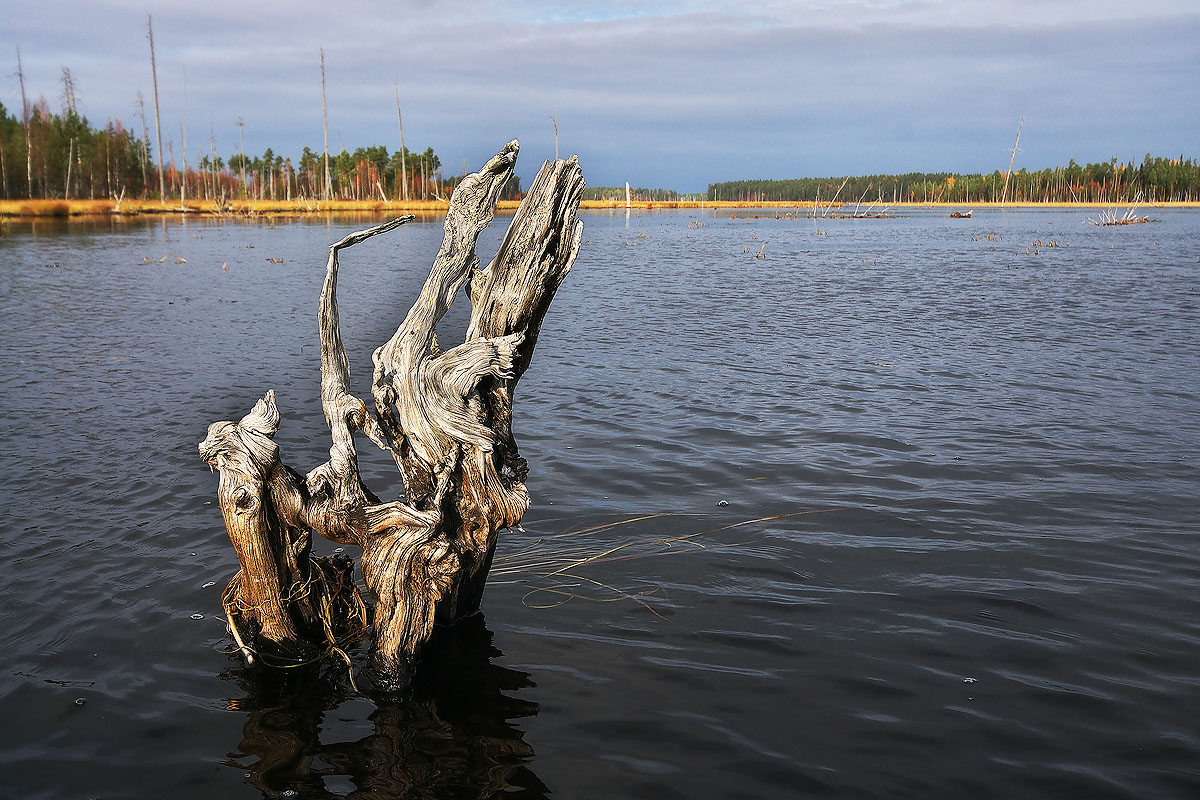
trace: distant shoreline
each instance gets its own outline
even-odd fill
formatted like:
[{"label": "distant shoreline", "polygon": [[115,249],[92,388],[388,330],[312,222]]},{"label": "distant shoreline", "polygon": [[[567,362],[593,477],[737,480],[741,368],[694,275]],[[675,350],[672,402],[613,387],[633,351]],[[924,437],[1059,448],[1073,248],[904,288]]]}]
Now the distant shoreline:
[{"label": "distant shoreline", "polygon": [[[968,210],[975,209],[999,210],[1003,208],[1127,208],[1130,203],[1009,201],[1003,204],[996,202],[915,202],[905,201],[890,203],[825,202],[799,201],[632,201],[630,208],[643,210],[666,209],[694,209],[698,210],[754,208],[795,209],[859,208],[864,211],[871,207],[876,210],[898,208],[939,208]],[[1200,208],[1200,201],[1168,201],[1164,202],[1143,202],[1136,204],[1140,208]],[[623,201],[581,201],[580,208],[593,210],[623,210],[627,207]],[[513,201],[511,206],[516,207],[517,203]]]},{"label": "distant shoreline", "polygon": [[[223,207],[210,200],[189,200],[183,209],[177,202],[163,203],[153,200],[125,200],[119,205],[112,199],[78,200],[0,200],[0,219],[62,219],[108,217],[118,219],[149,215],[174,215],[191,214],[214,218],[299,217],[344,214],[368,214],[380,212],[412,213],[422,216],[443,216],[448,206],[445,201],[428,200],[418,201],[271,201],[240,200],[229,202]],[[789,209],[866,208],[860,204],[840,202],[832,204],[807,201],[680,201],[634,201],[627,206],[631,210],[724,210],[754,208]],[[964,210],[998,210],[1002,208],[1123,208],[1127,203],[1010,201],[1002,205],[998,203],[900,202],[883,205],[876,203],[873,208],[897,209],[928,208]],[[624,201],[598,200],[583,200],[579,207],[585,210],[623,211],[627,207]],[[1139,208],[1200,208],[1200,201],[1172,201],[1139,204]],[[519,201],[498,202],[497,207],[501,213],[516,211]]]}]

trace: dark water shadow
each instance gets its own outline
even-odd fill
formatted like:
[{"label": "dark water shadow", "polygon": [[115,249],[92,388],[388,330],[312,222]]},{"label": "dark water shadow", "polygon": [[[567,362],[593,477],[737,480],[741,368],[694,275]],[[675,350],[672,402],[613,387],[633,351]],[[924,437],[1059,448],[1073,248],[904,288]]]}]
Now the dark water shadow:
[{"label": "dark water shadow", "polygon": [[547,798],[549,790],[528,767],[534,753],[512,721],[538,714],[538,704],[512,697],[510,693],[534,686],[529,674],[494,664],[491,659],[499,655],[481,614],[435,635],[406,697],[379,700],[369,705],[359,695],[357,702],[370,709],[357,728],[371,731],[355,739],[342,733],[357,697],[340,671],[294,670],[283,671],[233,670],[221,676],[236,683],[246,695],[229,701],[228,710],[247,713],[242,740],[225,760],[226,765],[246,772],[246,780],[269,798],[475,798],[499,795],[516,798]]}]

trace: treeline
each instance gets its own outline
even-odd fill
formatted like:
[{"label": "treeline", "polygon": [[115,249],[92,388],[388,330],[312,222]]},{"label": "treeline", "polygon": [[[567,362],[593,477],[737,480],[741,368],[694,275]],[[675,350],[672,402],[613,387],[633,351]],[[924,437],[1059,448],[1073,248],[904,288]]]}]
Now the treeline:
[{"label": "treeline", "polygon": [[[369,200],[433,199],[447,197],[461,178],[444,178],[440,159],[431,147],[420,153],[404,148],[392,152],[380,144],[328,156],[329,180],[326,194],[325,156],[306,147],[297,161],[277,154],[269,147],[262,155],[235,154],[222,158],[211,140],[204,147],[175,150],[174,142],[169,143],[162,176],[168,198],[222,201],[243,198],[264,200],[323,199]],[[159,174],[144,125],[140,136],[117,119],[97,128],[75,110],[73,101],[55,114],[43,99],[29,105],[24,116],[14,116],[0,103],[0,198],[151,198],[159,196]],[[505,190],[504,199],[520,198],[520,179],[513,179]]]},{"label": "treeline", "polygon": [[950,202],[959,203],[1012,201],[1132,203],[1139,199],[1155,202],[1200,200],[1200,164],[1193,159],[1153,157],[1147,153],[1141,165],[1119,163],[1115,158],[1107,162],[1079,165],[1072,159],[1067,166],[1033,171],[1022,169],[1012,173],[1007,182],[1005,173],[998,170],[990,174],[913,173],[899,175],[878,175],[780,180],[747,180],[716,183],[708,185],[707,199],[737,201],[830,201],[834,199],[845,202]]},{"label": "treeline", "polygon": [[61,197],[117,197],[123,189],[131,195],[141,194],[154,172],[149,167],[144,141],[117,121],[107,123],[104,128],[94,128],[70,105],[60,114],[51,114],[44,99],[30,105],[24,119],[13,118],[0,103],[0,194],[5,198]]},{"label": "treeline", "polygon": [[[676,191],[664,189],[630,188],[631,201],[656,202],[677,201],[681,199],[680,194]],[[617,201],[624,202],[626,198],[626,191],[625,186],[619,187],[588,187],[584,189],[582,199],[596,201]]]}]

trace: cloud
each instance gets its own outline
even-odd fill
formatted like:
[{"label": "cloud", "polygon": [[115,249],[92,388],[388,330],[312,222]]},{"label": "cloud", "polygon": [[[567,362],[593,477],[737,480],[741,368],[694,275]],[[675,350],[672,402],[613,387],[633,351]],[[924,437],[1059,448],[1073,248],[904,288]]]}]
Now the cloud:
[{"label": "cloud", "polygon": [[[1144,151],[1196,154],[1200,16],[1189,3],[1149,0],[1142,2],[942,2],[938,0],[840,0],[836,2],[618,2],[563,5],[545,2],[456,5],[416,1],[396,6],[343,2],[332,15],[328,5],[301,0],[280,13],[228,2],[165,7],[154,16],[164,134],[178,139],[186,68],[190,140],[206,140],[210,117],[221,153],[237,150],[236,118],[244,118],[247,150],[292,153],[321,144],[319,47],[326,52],[331,146],[398,145],[393,84],[400,83],[407,145],[419,149],[432,145],[453,173],[464,158],[475,166],[514,135],[524,144],[520,172],[527,181],[555,144],[548,114],[557,110],[562,151],[579,152],[591,185],[633,183],[693,190],[722,179],[917,170],[985,171],[1004,166],[1019,117],[1027,118],[1019,160],[1034,168],[1076,159],[1138,158]],[[31,91],[57,98],[60,66],[72,68],[85,111],[96,121],[117,116],[134,125],[137,89],[151,99],[144,6],[80,2],[32,6],[0,34],[0,53],[20,44]],[[11,109],[19,105],[12,90],[0,98]]]}]

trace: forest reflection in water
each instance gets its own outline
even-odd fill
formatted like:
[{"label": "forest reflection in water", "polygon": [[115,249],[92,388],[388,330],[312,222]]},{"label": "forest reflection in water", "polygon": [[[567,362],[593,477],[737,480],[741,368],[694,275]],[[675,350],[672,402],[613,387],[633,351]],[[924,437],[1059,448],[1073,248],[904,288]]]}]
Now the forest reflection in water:
[{"label": "forest reflection in water", "polygon": [[538,705],[511,695],[535,685],[528,673],[499,666],[491,659],[500,655],[481,614],[437,632],[406,696],[379,699],[360,727],[370,727],[361,738],[346,738],[346,706],[356,698],[342,669],[317,672],[317,667],[284,672],[253,669],[232,669],[221,676],[237,685],[245,694],[229,700],[226,709],[247,714],[242,740],[223,763],[245,772],[245,779],[268,797],[333,798],[488,797],[499,793],[518,798],[544,798],[550,791],[527,766],[534,754],[514,720],[537,715]]}]

